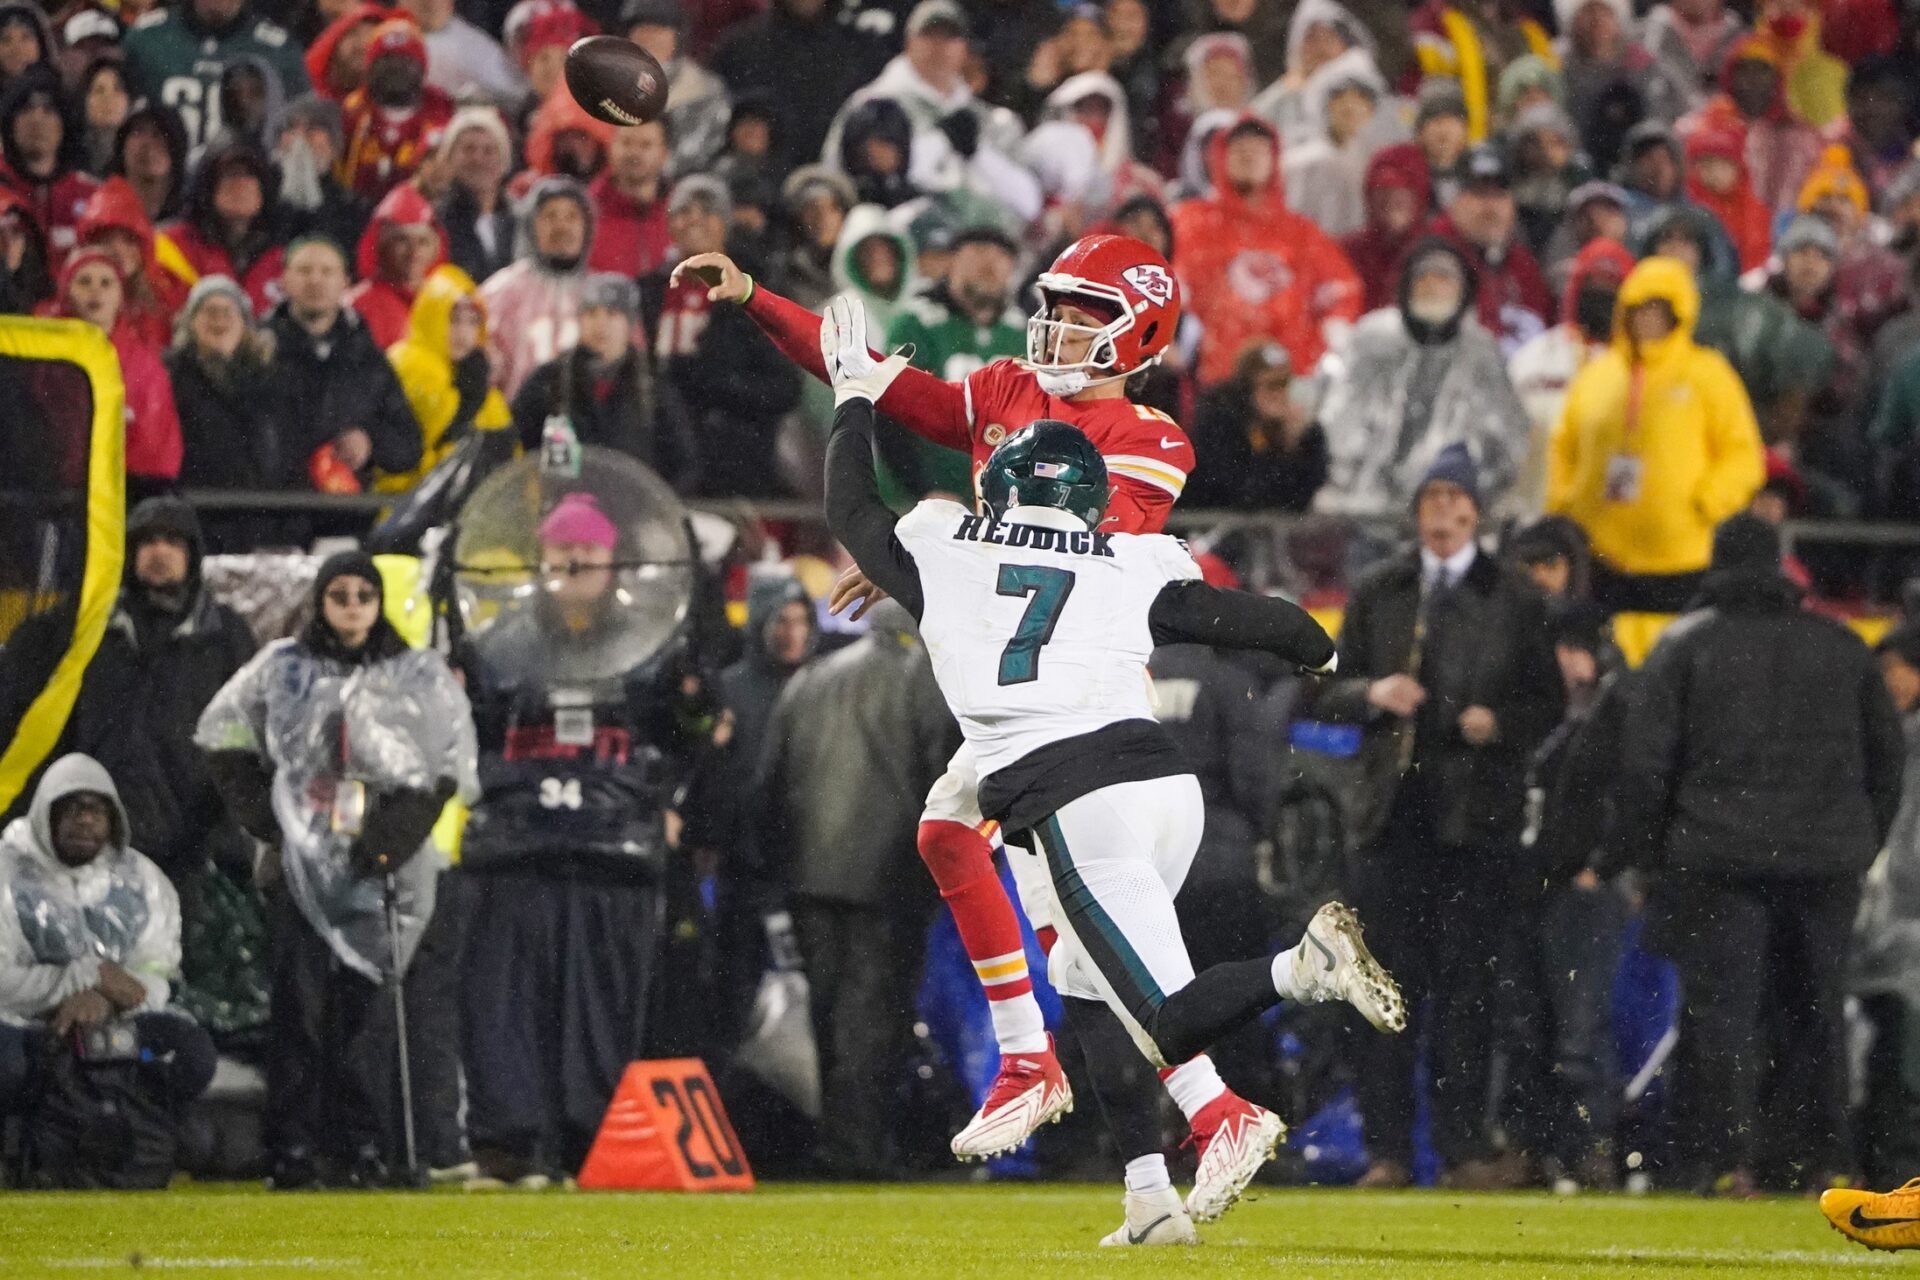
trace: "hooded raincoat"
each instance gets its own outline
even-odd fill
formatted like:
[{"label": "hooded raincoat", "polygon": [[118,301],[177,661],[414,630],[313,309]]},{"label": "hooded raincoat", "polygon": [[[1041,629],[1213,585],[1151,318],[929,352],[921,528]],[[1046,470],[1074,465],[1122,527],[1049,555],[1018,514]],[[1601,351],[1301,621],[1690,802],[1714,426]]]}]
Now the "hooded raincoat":
[{"label": "hooded raincoat", "polygon": [[[516,260],[481,283],[479,294],[490,319],[488,349],[496,384],[510,401],[534,369],[577,343],[579,301],[587,273],[587,260],[594,233],[594,210],[585,189],[570,178],[556,176],[539,179],[527,196],[521,230],[523,243]],[[573,199],[580,207],[586,222],[582,253],[571,265],[549,264],[532,252],[530,225],[542,204],[551,199]]]},{"label": "hooded raincoat", "polygon": [[[128,817],[107,770],[87,755],[71,754],[53,763],[42,777],[26,816],[14,819],[0,834],[0,1022],[19,1027],[43,1022],[65,999],[97,985],[101,963],[117,963],[142,983],[148,993],[142,1012],[165,1008],[180,964],[180,913],[176,891],[155,864],[130,846]],[[106,849],[82,867],[69,867],[55,854],[51,813],[56,802],[79,791],[105,795],[112,811],[112,831]]]},{"label": "hooded raincoat", "polygon": [[1254,339],[1270,338],[1286,348],[1296,370],[1311,371],[1330,345],[1330,339],[1360,317],[1361,283],[1340,247],[1315,224],[1286,207],[1278,140],[1270,125],[1249,114],[1242,118],[1267,134],[1275,155],[1267,189],[1244,198],[1234,191],[1225,174],[1229,128],[1215,134],[1208,157],[1213,194],[1184,201],[1172,210],[1175,250],[1173,265],[1181,281],[1186,312],[1203,326],[1197,373],[1202,387],[1230,378],[1239,353]]},{"label": "hooded raincoat", "polygon": [[366,320],[375,344],[385,349],[402,340],[406,333],[415,296],[405,283],[382,270],[379,240],[389,228],[421,225],[433,230],[439,247],[429,271],[447,260],[447,237],[430,202],[411,184],[402,183],[387,194],[374,209],[373,215],[357,246],[354,261],[359,282],[348,293],[345,300]]},{"label": "hooded raincoat", "polygon": [[[1550,446],[1547,510],[1570,516],[1586,530],[1594,551],[1616,571],[1627,574],[1674,575],[1704,570],[1710,562],[1714,527],[1747,505],[1764,480],[1761,437],[1747,393],[1724,356],[1693,341],[1701,298],[1686,267],[1670,259],[1649,258],[1637,266],[1619,291],[1611,350],[1586,365],[1573,382]],[[1655,300],[1667,301],[1679,320],[1666,338],[1637,348],[1627,336],[1626,317],[1631,308]]]},{"label": "hooded raincoat", "polygon": [[126,280],[126,300],[123,306],[123,319],[150,346],[162,350],[172,341],[174,317],[186,300],[187,290],[175,273],[162,268],[156,258],[154,228],[131,184],[123,177],[115,176],[105,179],[83,207],[77,227],[79,245],[92,246],[112,232],[121,230],[137,238],[142,248],[142,266],[138,274]]},{"label": "hooded raincoat", "polygon": [[[457,267],[442,264],[430,274],[413,302],[404,339],[388,348],[388,356],[420,427],[424,453],[418,466],[404,473],[378,475],[376,489],[403,491],[412,488],[448,454],[468,430],[493,431],[512,425],[507,403],[498,390],[488,385],[485,351],[486,333],[485,310],[472,279]],[[471,300],[482,313],[481,346],[457,365],[450,357],[448,335],[453,308],[463,300]]]},{"label": "hooded raincoat", "polygon": [[[209,275],[224,275],[239,282],[247,292],[257,314],[265,314],[280,299],[284,252],[274,217],[280,180],[272,163],[256,145],[240,139],[228,139],[209,145],[194,168],[185,197],[183,217],[161,226],[155,248],[161,262],[188,286]],[[263,200],[261,212],[237,240],[229,239],[213,202],[221,174],[236,165],[250,171],[260,182]]]},{"label": "hooded raincoat", "polygon": [[[1462,270],[1462,305],[1450,322],[1421,332],[1408,320],[1405,282],[1398,305],[1368,314],[1357,325],[1340,371],[1332,378],[1318,418],[1327,438],[1330,474],[1314,503],[1319,510],[1355,516],[1394,516],[1406,510],[1439,451],[1455,443],[1464,444],[1474,460],[1484,501],[1490,506],[1511,487],[1527,450],[1528,424],[1524,410],[1513,391],[1495,340],[1473,320],[1475,268],[1465,255],[1447,243],[1431,239],[1415,246],[1409,258],[1432,252],[1452,253]],[[1416,401],[1431,396],[1423,412]]]}]

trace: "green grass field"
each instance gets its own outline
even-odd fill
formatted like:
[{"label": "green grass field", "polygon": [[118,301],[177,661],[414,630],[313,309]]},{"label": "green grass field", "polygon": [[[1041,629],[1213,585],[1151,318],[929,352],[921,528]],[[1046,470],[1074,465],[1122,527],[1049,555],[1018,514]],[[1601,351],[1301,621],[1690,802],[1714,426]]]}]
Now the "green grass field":
[{"label": "green grass field", "polygon": [[656,1276],[937,1277],[1109,1274],[1447,1280],[1464,1277],[1638,1280],[1661,1277],[1829,1277],[1920,1266],[1910,1259],[1866,1252],[1832,1233],[1809,1200],[1715,1203],[1679,1198],[1464,1196],[1441,1193],[1263,1192],[1208,1229],[1200,1249],[1117,1251],[1091,1247],[1119,1221],[1116,1190],[1089,1186],[777,1186],[737,1196],[568,1194],[273,1195],[249,1188],[145,1194],[0,1194],[0,1277],[88,1275],[458,1277],[464,1280]]}]

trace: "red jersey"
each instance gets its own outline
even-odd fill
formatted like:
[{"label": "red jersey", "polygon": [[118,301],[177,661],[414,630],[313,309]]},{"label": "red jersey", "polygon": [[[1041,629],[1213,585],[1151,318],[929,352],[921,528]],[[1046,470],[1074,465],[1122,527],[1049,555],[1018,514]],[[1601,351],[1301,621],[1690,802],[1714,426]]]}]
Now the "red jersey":
[{"label": "red jersey", "polygon": [[[974,372],[960,383],[950,383],[911,367],[902,370],[875,407],[934,444],[970,453],[976,475],[993,451],[1008,435],[1043,417],[1064,421],[1081,430],[1102,453],[1116,488],[1102,528],[1141,535],[1161,532],[1194,464],[1194,452],[1185,432],[1170,416],[1120,397],[1076,402],[1045,393],[1034,374],[1012,360],[1000,359]],[[788,357],[819,379],[826,376],[819,348],[820,318],[797,304],[757,286],[746,304],[748,313]]]},{"label": "red jersey", "polygon": [[421,104],[410,112],[396,112],[373,105],[363,87],[348,95],[343,105],[344,146],[333,173],[342,186],[360,196],[377,201],[395,186],[413,176],[429,154],[440,146],[444,130],[453,115],[454,103],[444,92],[430,85],[424,87]]}]

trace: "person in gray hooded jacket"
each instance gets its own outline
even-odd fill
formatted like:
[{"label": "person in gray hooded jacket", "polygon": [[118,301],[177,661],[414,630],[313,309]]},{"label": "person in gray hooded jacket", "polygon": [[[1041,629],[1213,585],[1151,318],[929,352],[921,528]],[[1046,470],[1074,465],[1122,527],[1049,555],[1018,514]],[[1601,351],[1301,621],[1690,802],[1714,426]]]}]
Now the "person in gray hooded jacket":
[{"label": "person in gray hooded jacket", "polygon": [[1345,360],[1331,378],[1317,417],[1327,439],[1329,479],[1314,501],[1318,510],[1356,517],[1392,516],[1406,511],[1432,462],[1450,445],[1463,445],[1471,455],[1488,508],[1495,508],[1512,485],[1530,444],[1530,421],[1511,384],[1495,340],[1472,318],[1477,274],[1464,255],[1446,242],[1433,237],[1413,246],[1402,272],[1398,306],[1373,311],[1357,322]]},{"label": "person in gray hooded jacket", "polygon": [[920,955],[935,899],[914,853],[921,798],[942,773],[961,736],[934,682],[932,668],[907,610],[887,600],[872,610],[869,634],[853,644],[800,669],[783,690],[768,723],[755,795],[761,798],[756,844],[764,872],[787,890],[810,989],[823,1088],[822,1159],[829,1169],[872,1176],[897,1171],[898,1156],[886,1093],[910,1038]]},{"label": "person in gray hooded jacket", "polygon": [[180,959],[180,913],[175,891],[158,867],[128,844],[129,821],[110,774],[92,757],[71,753],[52,764],[41,778],[27,815],[13,820],[0,835],[0,1117],[26,1101],[31,1042],[42,1033],[58,1038],[117,1019],[128,1019],[164,1072],[165,1086],[176,1103],[198,1097],[212,1079],[216,1051],[207,1033],[185,1016],[167,1010]]}]

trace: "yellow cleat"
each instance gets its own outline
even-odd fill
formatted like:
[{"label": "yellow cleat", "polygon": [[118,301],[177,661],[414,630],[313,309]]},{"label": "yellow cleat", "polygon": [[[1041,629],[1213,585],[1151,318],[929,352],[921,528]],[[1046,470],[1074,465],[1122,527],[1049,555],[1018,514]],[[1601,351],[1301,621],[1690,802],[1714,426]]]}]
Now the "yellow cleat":
[{"label": "yellow cleat", "polygon": [[1844,1188],[1827,1189],[1820,1197],[1819,1206],[1832,1227],[1849,1238],[1871,1249],[1893,1251],[1920,1248],[1920,1178],[1915,1178],[1893,1192],[1880,1193]]}]

